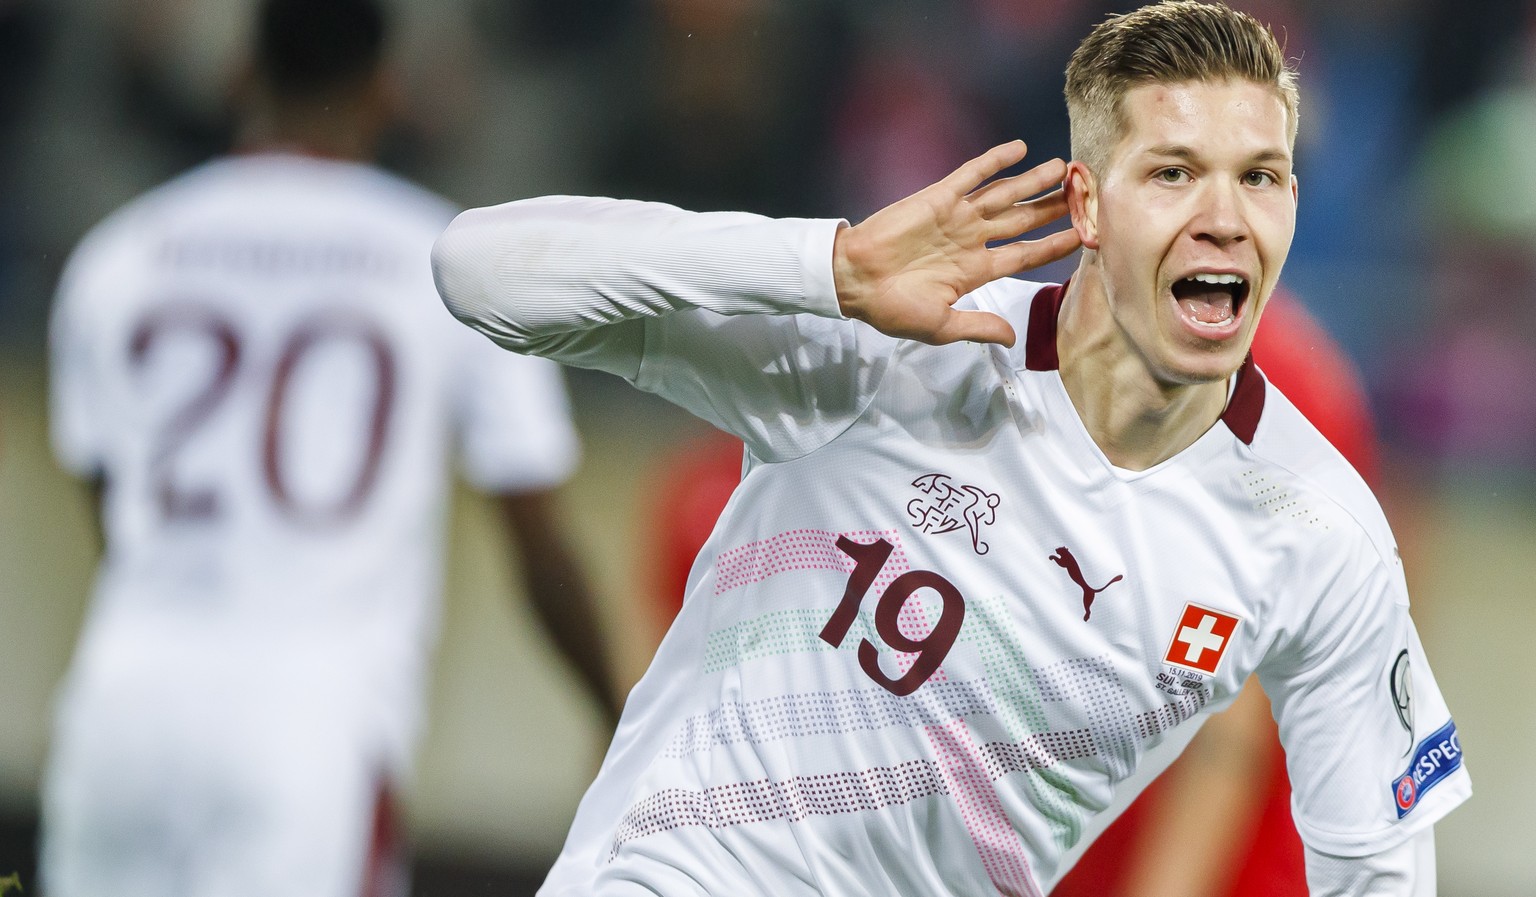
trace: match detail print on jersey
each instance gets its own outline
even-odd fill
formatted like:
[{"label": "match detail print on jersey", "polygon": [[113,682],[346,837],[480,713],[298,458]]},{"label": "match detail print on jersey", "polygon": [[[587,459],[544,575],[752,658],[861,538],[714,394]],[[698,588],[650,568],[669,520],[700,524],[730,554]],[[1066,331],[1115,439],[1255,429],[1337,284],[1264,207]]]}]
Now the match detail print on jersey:
[{"label": "match detail print on jersey", "polygon": [[1237,616],[1187,602],[1163,661],[1175,666],[1206,674],[1215,673],[1241,621]]}]

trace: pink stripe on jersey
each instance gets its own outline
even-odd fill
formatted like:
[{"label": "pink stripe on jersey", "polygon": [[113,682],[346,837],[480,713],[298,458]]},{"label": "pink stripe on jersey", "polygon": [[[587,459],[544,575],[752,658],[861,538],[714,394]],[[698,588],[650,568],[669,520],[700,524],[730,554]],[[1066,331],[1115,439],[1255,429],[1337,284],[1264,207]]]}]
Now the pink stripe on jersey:
[{"label": "pink stripe on jersey", "polygon": [[946,786],[946,790],[956,805],[990,879],[999,892],[1007,897],[1042,897],[1034,880],[1023,846],[995,791],[983,752],[961,720],[944,725],[928,727],[925,731],[938,761],[938,771]]},{"label": "pink stripe on jersey", "polygon": [[871,588],[877,595],[895,578],[911,568],[905,556],[897,530],[848,532],[841,534],[824,530],[801,529],[786,532],[722,552],[715,561],[715,594],[722,594],[740,587],[761,582],[779,573],[797,570],[818,570],[848,573],[853,570],[856,562],[835,545],[840,534],[867,545],[882,537],[896,546]]}]

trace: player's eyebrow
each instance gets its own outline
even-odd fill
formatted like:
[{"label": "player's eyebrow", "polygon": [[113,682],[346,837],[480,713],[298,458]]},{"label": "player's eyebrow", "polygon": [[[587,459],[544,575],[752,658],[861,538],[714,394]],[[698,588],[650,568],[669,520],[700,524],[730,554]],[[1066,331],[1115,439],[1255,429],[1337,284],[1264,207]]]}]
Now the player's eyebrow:
[{"label": "player's eyebrow", "polygon": [[1151,147],[1144,151],[1145,155],[1176,158],[1188,161],[1194,160],[1197,156],[1194,150],[1188,146],[1171,144],[1164,144]]},{"label": "player's eyebrow", "polygon": [[[1194,148],[1180,144],[1161,144],[1150,147],[1143,151],[1143,155],[1177,159],[1187,162],[1193,162],[1199,159],[1200,155]],[[1256,152],[1248,158],[1249,163],[1291,162],[1291,154],[1283,150],[1271,148]]]}]

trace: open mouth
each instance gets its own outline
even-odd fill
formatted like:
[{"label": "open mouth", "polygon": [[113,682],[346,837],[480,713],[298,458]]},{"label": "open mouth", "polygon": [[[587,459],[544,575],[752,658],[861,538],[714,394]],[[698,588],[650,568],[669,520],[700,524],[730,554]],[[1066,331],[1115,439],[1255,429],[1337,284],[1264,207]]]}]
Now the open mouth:
[{"label": "open mouth", "polygon": [[1198,325],[1219,328],[1230,324],[1239,314],[1250,292],[1249,282],[1240,275],[1228,273],[1199,273],[1175,282],[1172,286],[1173,296],[1189,320]]}]

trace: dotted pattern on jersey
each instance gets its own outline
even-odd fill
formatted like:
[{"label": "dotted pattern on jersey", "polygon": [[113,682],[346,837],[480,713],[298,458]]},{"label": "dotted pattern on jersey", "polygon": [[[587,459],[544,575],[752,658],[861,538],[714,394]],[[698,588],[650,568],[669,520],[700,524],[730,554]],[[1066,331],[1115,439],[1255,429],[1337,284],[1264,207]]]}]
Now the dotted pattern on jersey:
[{"label": "dotted pattern on jersey", "polygon": [[1066,659],[1033,672],[1041,697],[1050,702],[1071,702],[1087,715],[1098,758],[1104,763],[1113,781],[1120,781],[1130,774],[1139,753],[1136,719],[1118,675],[1108,657]]},{"label": "dotted pattern on jersey", "polygon": [[[1051,738],[1042,702],[1070,700],[1069,689],[1056,687],[1043,694],[1005,621],[1010,619],[1003,595],[973,602],[974,612],[967,615],[956,643],[972,643],[985,671],[987,695],[966,684],[966,699],[957,701],[953,693],[939,689],[938,675],[923,686],[924,702],[903,701],[884,691],[790,696],[724,707],[710,715],[686,719],[664,753],[678,757],[719,745],[745,742],[758,743],[802,735],[868,731],[887,726],[924,726],[983,713],[992,715],[1017,744],[1030,744],[1037,738]],[[836,650],[818,637],[829,610],[820,608],[776,611],[711,634],[705,649],[705,670],[712,673],[766,656]],[[1079,793],[1065,776],[1049,771],[1055,762],[1037,762],[1026,766],[1040,771],[1023,781],[1032,801],[1050,821],[1054,839],[1065,848],[1079,840],[1086,819]],[[840,650],[855,650],[860,640],[852,634],[862,628],[863,637],[884,648],[872,625],[872,610],[863,611]],[[1065,753],[1074,758],[1092,755],[1093,750],[1074,748]],[[904,633],[915,638],[925,633],[902,628]],[[926,621],[909,624],[921,630]]]},{"label": "dotted pattern on jersey", "polygon": [[715,594],[719,595],[740,587],[761,582],[779,573],[797,570],[827,570],[848,573],[854,569],[855,561],[836,546],[840,534],[866,545],[883,537],[894,546],[891,556],[874,582],[871,592],[879,595],[888,583],[911,568],[896,530],[870,530],[839,533],[809,529],[793,530],[722,552],[717,557],[715,564]]},{"label": "dotted pattern on jersey", "polygon": [[[910,796],[894,801],[858,790],[869,770],[831,774],[841,790],[857,798],[828,803],[822,790],[802,795],[796,783],[746,783],[693,791],[673,788],[634,804],[614,840],[614,855],[625,840],[684,825],[733,825],[744,821],[714,804],[714,795],[747,802],[758,815],[769,802],[799,809],[763,818],[797,818],[874,809],[943,792],[954,799],[989,874],[1005,894],[1031,880],[1022,847],[1010,823],[1006,839],[997,833],[1002,806],[993,783],[1004,776],[1026,772],[1019,782],[1063,849],[1079,841],[1087,816],[1081,796],[1065,774],[1051,769],[1064,760],[1097,758],[1117,781],[1127,776],[1139,752],[1139,740],[1153,737],[1194,715],[1208,700],[1200,693],[1135,717],[1109,658],[1075,658],[1034,671],[1024,659],[1007,597],[974,600],[956,641],[970,645],[985,672],[979,682],[957,683],[941,672],[923,685],[919,702],[876,689],[784,696],[727,705],[684,721],[663,754],[675,759],[733,744],[761,744],[779,740],[895,727],[924,730],[941,765],[942,791],[910,790]],[[712,633],[706,646],[706,668],[712,673],[763,656],[835,650],[818,637],[830,608],[779,610]],[[854,562],[835,547],[836,535],[819,531],[796,531],[756,543],[755,582],[791,569],[832,569],[849,574]],[[1090,728],[1064,732],[1049,732],[1044,704],[1073,701],[1088,714]],[[897,619],[903,635],[919,640],[930,631],[928,607],[918,593],[907,601]],[[761,553],[762,546],[783,546],[813,538],[836,554],[819,553],[821,567],[802,556],[790,564]],[[892,654],[873,631],[873,607],[893,577],[881,573],[855,623],[866,639]],[[1013,740],[977,746],[964,720],[990,715]],[[896,533],[864,531],[849,536],[866,542],[883,537],[896,543]],[[755,787],[768,790],[745,797],[723,789]],[[841,649],[854,650],[860,641],[851,629]],[[914,657],[898,656],[896,662],[904,672]],[[805,779],[827,788],[825,776]]]},{"label": "dotted pattern on jersey", "polygon": [[1034,880],[1022,841],[1007,815],[992,783],[992,769],[982,761],[989,758],[977,745],[961,719],[946,725],[929,727],[924,731],[930,742],[948,793],[952,796],[990,880],[1000,893],[1009,897],[1039,897],[1040,892]]},{"label": "dotted pattern on jersey", "polygon": [[1325,531],[1331,529],[1324,519],[1302,504],[1282,485],[1270,481],[1268,477],[1255,470],[1244,471],[1240,478],[1255,503],[1256,508],[1276,516],[1283,514],[1292,520],[1315,526],[1321,526]]},{"label": "dotted pattern on jersey", "polygon": [[734,702],[686,719],[662,755],[678,759],[721,746],[743,743],[764,744],[783,739],[876,730],[887,727],[920,728],[946,724],[972,716],[996,714],[997,705],[985,683],[951,682],[925,684],[921,702],[898,697],[883,688],[779,696],[746,703]]},{"label": "dotted pattern on jersey", "polygon": [[765,779],[713,787],[704,790],[668,789],[649,796],[632,807],[619,822],[608,858],[611,862],[626,842],[684,826],[701,826],[713,829],[764,821],[800,822],[812,815],[826,815],[877,810],[944,793],[943,781],[929,760],[914,760],[895,766],[811,776],[799,776],[780,783]]},{"label": "dotted pattern on jersey", "polygon": [[[968,613],[959,640],[970,640],[999,707],[996,719],[1015,740],[1023,742],[1025,733],[1046,731],[1049,727],[1044,709],[1044,700],[1037,687],[1019,640],[1012,630],[1011,617],[1007,604],[1012,600],[1003,594],[970,600],[973,613]],[[1080,840],[1087,818],[1081,796],[1068,777],[1050,770],[1050,764],[1042,764],[1038,771],[1021,780],[1031,802],[1049,823],[1054,841],[1063,851]],[[1084,756],[1092,752],[1085,751],[1071,756]]]},{"label": "dotted pattern on jersey", "polygon": [[981,755],[991,777],[995,779],[1019,770],[1047,770],[1059,762],[1095,755],[1092,733],[1085,729],[1034,734],[1018,743],[992,742],[981,748]]},{"label": "dotted pattern on jersey", "polygon": [[[918,652],[896,652],[885,645],[876,632],[873,620],[876,601],[866,600],[868,608],[860,611],[849,633],[837,647],[820,639],[820,633],[832,612],[830,608],[790,609],[775,611],[717,630],[707,637],[703,659],[703,672],[709,674],[767,657],[791,654],[833,651],[857,651],[862,640],[869,640],[883,656],[894,655],[893,663],[899,675],[905,674],[918,657]],[[897,628],[903,635],[916,641],[931,633],[925,597],[915,596],[907,601],[898,615]],[[941,666],[926,682],[930,684],[949,680],[948,673]]]},{"label": "dotted pattern on jersey", "polygon": [[[832,611],[828,608],[790,609],[771,612],[710,633],[704,651],[704,673],[712,673],[765,657],[832,650],[857,650],[862,639],[848,636],[836,648],[821,640],[820,633]],[[716,594],[763,581],[779,573],[795,570],[827,570],[850,575],[856,562],[835,545],[840,534],[817,530],[793,530],[725,552],[716,563]],[[884,655],[892,655],[897,677],[905,674],[918,659],[918,652],[893,652],[877,635],[872,621],[874,609],[888,584],[911,568],[896,530],[844,532],[848,538],[867,544],[883,538],[894,546],[891,555],[871,586],[857,619],[864,637]],[[897,617],[897,630],[909,639],[920,640],[932,632],[927,605],[942,600],[922,589],[903,603]],[[941,667],[926,681],[930,683],[947,680],[948,673]]]},{"label": "dotted pattern on jersey", "polygon": [[1165,705],[1159,709],[1142,713],[1136,717],[1135,725],[1137,734],[1142,740],[1150,739],[1194,717],[1208,702],[1208,697],[1204,689],[1186,694],[1174,703]]},{"label": "dotted pattern on jersey", "polygon": [[[702,670],[707,674],[737,666],[747,661],[787,654],[857,649],[858,639],[845,637],[842,646],[832,646],[818,636],[831,612],[820,608],[804,609],[797,608],[770,612],[711,633],[706,642]],[[867,637],[873,637],[874,631],[870,616],[861,612],[854,627],[864,629]]]},{"label": "dotted pattern on jersey", "polygon": [[[611,862],[626,842],[685,826],[701,826],[713,829],[767,821],[799,822],[809,817],[873,811],[929,797],[954,794],[941,763],[920,758],[893,766],[795,777],[781,781],[762,779],[697,789],[668,788],[640,800],[626,812],[618,825],[608,857]],[[1078,759],[1066,751],[1073,746],[1096,751],[1091,735],[1085,732],[1055,733],[1026,744],[976,747],[972,741],[968,749],[974,756],[966,761],[968,772],[962,780],[967,789],[979,787],[997,797],[991,783],[1001,777],[1032,769],[1034,763]],[[967,792],[966,800],[975,801],[981,798]],[[947,725],[964,727],[959,719]]]}]

